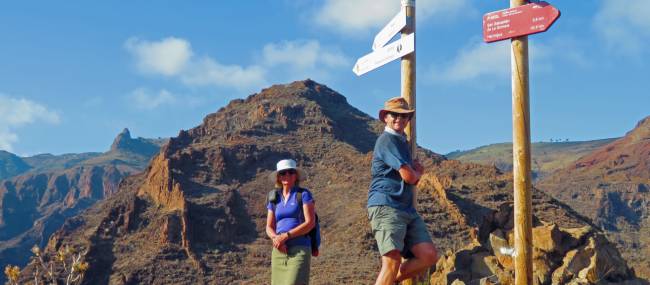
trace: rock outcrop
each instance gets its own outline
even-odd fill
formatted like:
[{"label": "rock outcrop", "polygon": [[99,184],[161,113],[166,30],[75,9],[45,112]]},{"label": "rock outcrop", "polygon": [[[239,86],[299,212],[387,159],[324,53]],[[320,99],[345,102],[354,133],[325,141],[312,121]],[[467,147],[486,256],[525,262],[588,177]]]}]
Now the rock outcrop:
[{"label": "rock outcrop", "polygon": [[[614,245],[607,240],[604,235],[588,225],[577,228],[562,228],[556,224],[539,221],[533,229],[533,284],[601,284],[618,283],[643,284],[641,280],[636,280],[633,272],[626,264]],[[478,238],[459,251],[446,253],[438,262],[436,271],[431,277],[431,284],[514,284],[514,263],[513,259],[516,254],[514,247],[513,218],[512,204],[504,202],[498,210],[487,216],[479,230]]]},{"label": "rock outcrop", "polygon": [[154,140],[142,138],[138,138],[134,139],[132,138],[129,130],[126,127],[114,140],[110,148],[110,152],[125,152],[135,154],[143,155],[149,157],[153,156],[155,154],[159,151],[160,146],[161,145]]}]

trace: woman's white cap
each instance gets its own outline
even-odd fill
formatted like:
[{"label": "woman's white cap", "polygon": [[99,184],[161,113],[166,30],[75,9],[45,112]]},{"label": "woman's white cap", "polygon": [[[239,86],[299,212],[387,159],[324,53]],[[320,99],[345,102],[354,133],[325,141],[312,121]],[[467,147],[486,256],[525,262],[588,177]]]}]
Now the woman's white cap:
[{"label": "woman's white cap", "polygon": [[282,159],[284,160],[280,160],[276,165],[276,172],[277,172],[288,169],[297,169],[297,164],[295,160],[291,159]]}]

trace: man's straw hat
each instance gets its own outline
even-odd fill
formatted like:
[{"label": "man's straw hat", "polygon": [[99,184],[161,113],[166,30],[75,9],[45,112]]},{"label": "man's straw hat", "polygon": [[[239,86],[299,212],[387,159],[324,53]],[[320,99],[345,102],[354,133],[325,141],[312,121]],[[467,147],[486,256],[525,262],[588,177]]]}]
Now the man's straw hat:
[{"label": "man's straw hat", "polygon": [[400,97],[395,97],[385,101],[384,108],[379,111],[379,119],[383,122],[385,122],[384,118],[387,113],[390,112],[406,114],[411,114],[415,112],[415,110],[410,108],[408,104],[404,98]]}]

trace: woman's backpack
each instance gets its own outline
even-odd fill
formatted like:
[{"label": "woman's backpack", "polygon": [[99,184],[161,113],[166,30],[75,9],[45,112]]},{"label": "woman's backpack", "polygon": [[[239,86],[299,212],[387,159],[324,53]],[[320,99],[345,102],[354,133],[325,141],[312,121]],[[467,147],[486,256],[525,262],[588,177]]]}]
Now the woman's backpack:
[{"label": "woman's backpack", "polygon": [[[311,242],[312,256],[319,256],[319,247],[321,243],[321,236],[319,218],[316,212],[315,214],[315,225],[307,234]],[[298,203],[298,207],[300,210],[299,219],[304,221],[302,193],[306,190],[302,188],[298,188],[296,195],[296,199]],[[280,190],[275,189],[268,193],[268,202],[269,202],[275,205],[280,202]]]}]

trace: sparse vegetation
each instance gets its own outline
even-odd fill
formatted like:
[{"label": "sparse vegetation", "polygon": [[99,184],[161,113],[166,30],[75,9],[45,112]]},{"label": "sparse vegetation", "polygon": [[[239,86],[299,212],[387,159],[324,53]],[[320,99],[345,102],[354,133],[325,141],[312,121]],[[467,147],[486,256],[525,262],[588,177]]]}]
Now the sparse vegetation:
[{"label": "sparse vegetation", "polygon": [[[34,266],[32,276],[34,285],[43,284],[79,284],[90,265],[83,260],[84,253],[79,253],[68,246],[62,246],[55,254],[48,254],[43,252],[38,246],[34,246],[31,251],[33,253],[32,262]],[[10,285],[17,285],[19,281],[21,274],[29,274],[22,271],[18,266],[7,265],[4,271]]]},{"label": "sparse vegetation", "polygon": [[82,260],[83,254],[75,252],[76,251],[67,245],[61,247],[54,256],[48,256],[42,252],[38,246],[32,247],[33,258],[37,267],[34,272],[34,276],[35,284],[57,283],[57,284],[62,282],[67,285],[76,283],[80,281],[89,267],[88,263]]},{"label": "sparse vegetation", "polygon": [[7,265],[4,271],[4,273],[8,280],[8,283],[11,285],[17,284],[18,278],[20,274],[20,268],[17,266]]}]

